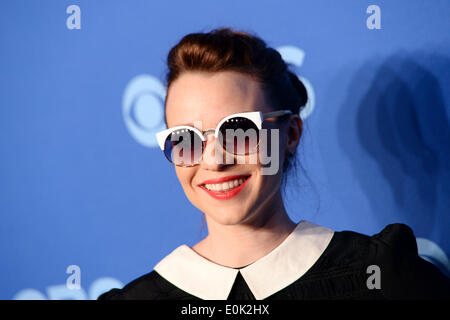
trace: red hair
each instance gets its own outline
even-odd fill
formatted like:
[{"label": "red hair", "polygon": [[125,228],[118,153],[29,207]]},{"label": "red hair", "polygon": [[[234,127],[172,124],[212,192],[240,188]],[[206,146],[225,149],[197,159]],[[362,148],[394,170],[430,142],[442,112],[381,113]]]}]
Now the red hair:
[{"label": "red hair", "polygon": [[182,73],[190,71],[218,72],[223,71],[236,71],[250,76],[261,84],[266,97],[275,109],[290,109],[294,114],[298,114],[307,101],[307,90],[295,73],[291,72],[279,53],[272,48],[268,47],[264,41],[258,37],[242,31],[235,31],[230,28],[219,28],[206,33],[192,33],[184,36],[170,51],[167,58],[168,71],[166,77],[166,86],[168,90],[173,81],[177,79]]}]

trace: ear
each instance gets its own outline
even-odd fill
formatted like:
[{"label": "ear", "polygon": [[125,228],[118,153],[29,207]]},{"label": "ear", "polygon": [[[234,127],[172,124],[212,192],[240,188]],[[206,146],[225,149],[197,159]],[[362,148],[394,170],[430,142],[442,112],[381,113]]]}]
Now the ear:
[{"label": "ear", "polygon": [[302,134],[303,128],[303,124],[302,120],[299,115],[295,114],[296,115],[291,115],[288,126],[287,137],[286,152],[286,156],[291,153],[294,153],[300,141]]}]

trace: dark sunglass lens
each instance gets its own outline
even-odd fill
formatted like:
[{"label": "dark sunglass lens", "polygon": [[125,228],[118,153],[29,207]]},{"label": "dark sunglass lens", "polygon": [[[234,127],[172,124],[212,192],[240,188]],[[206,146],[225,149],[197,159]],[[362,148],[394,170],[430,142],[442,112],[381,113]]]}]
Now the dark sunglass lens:
[{"label": "dark sunglass lens", "polygon": [[229,119],[221,125],[220,130],[221,138],[223,142],[223,146],[226,151],[233,154],[248,154],[254,152],[258,144],[259,136],[259,130],[255,123],[247,118],[241,117],[235,117],[230,119]]},{"label": "dark sunglass lens", "polygon": [[192,130],[188,129],[179,129],[179,130],[172,132],[167,138],[165,142],[165,147],[164,151],[166,156],[170,161],[176,165],[185,166],[191,166],[199,163],[202,155],[202,148],[203,144],[201,139],[199,135]]}]

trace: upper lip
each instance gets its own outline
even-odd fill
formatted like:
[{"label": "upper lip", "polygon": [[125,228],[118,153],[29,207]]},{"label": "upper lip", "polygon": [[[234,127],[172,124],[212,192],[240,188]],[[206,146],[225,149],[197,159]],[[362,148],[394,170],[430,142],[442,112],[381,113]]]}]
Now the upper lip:
[{"label": "upper lip", "polygon": [[199,186],[207,184],[216,184],[228,181],[237,179],[246,178],[250,176],[249,174],[245,175],[234,175],[218,178],[206,180],[199,184]]}]

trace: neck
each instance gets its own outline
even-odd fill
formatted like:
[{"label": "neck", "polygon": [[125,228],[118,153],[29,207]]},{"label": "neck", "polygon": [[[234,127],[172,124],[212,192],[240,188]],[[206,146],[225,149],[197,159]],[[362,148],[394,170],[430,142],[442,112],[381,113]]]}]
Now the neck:
[{"label": "neck", "polygon": [[283,242],[295,228],[297,224],[290,219],[286,211],[281,198],[281,194],[278,194],[269,205],[264,205],[263,209],[256,212],[246,221],[238,224],[228,225],[220,224],[206,217],[209,235],[193,248],[198,253],[213,262],[225,266],[235,268],[246,266],[263,257]]}]

